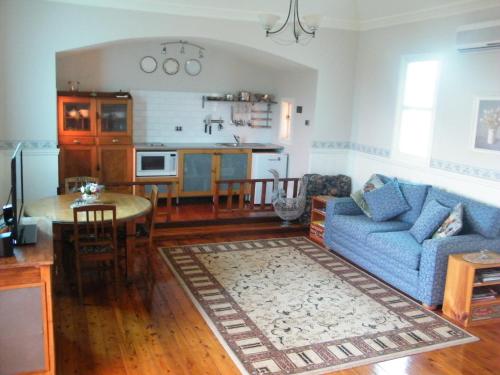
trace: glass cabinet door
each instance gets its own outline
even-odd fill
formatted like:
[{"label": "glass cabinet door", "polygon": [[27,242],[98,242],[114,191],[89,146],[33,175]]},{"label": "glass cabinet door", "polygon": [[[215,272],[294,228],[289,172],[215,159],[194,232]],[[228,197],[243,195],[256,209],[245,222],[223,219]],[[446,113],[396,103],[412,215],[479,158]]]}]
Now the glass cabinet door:
[{"label": "glass cabinet door", "polygon": [[194,153],[190,154],[186,153],[183,157],[183,177],[182,192],[201,193],[211,193],[212,189],[212,154]]},{"label": "glass cabinet door", "polygon": [[[222,153],[220,156],[220,173],[219,180],[246,179],[248,170],[248,154],[244,154]],[[221,184],[220,187],[221,191],[227,191],[227,184]],[[233,190],[237,190],[240,188],[238,183],[232,185]]]},{"label": "glass cabinet door", "polygon": [[130,103],[126,100],[99,100],[98,106],[99,133],[102,135],[113,135],[110,133],[121,134],[128,134],[130,131]]},{"label": "glass cabinet door", "polygon": [[93,103],[89,98],[67,97],[59,97],[59,130],[62,135],[86,135],[91,136],[95,135],[95,129],[94,120],[95,116]]}]

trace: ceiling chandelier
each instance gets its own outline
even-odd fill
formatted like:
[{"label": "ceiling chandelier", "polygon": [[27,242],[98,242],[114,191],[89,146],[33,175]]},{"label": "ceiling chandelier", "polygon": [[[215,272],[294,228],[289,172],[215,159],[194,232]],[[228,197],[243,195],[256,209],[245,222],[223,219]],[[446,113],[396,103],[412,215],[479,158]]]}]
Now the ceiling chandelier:
[{"label": "ceiling chandelier", "polygon": [[[316,36],[316,33],[319,28],[319,24],[321,19],[321,15],[306,15],[301,18],[299,14],[299,0],[290,0],[289,11],[286,19],[282,25],[277,27],[276,26],[280,18],[278,15],[272,14],[260,14],[259,19],[266,33],[266,37],[269,37],[279,44],[289,45],[290,44],[308,44],[309,41]],[[291,34],[287,37],[284,35],[288,29]]]}]

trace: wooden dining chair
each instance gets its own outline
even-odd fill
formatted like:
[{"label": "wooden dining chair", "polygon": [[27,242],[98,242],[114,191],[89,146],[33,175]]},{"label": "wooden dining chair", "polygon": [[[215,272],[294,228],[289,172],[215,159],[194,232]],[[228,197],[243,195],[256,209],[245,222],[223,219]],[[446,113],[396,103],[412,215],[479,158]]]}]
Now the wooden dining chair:
[{"label": "wooden dining chair", "polygon": [[153,185],[151,190],[150,199],[152,207],[150,211],[145,218],[145,222],[137,225],[135,251],[142,254],[146,262],[146,279],[149,283],[153,281],[152,255],[155,217],[157,213],[159,191],[157,186]]},{"label": "wooden dining chair", "polygon": [[67,194],[71,193],[78,192],[81,187],[82,186],[87,184],[88,183],[97,183],[99,182],[97,178],[96,177],[84,176],[79,176],[77,177],[69,177],[64,179],[65,187],[64,193]]},{"label": "wooden dining chair", "polygon": [[81,304],[83,301],[82,266],[86,263],[112,263],[114,272],[114,284],[115,296],[118,292],[118,281],[119,277],[118,264],[117,232],[116,209],[115,205],[104,204],[99,205],[87,205],[73,208],[74,227],[73,231],[76,265],[76,271],[79,297]]}]

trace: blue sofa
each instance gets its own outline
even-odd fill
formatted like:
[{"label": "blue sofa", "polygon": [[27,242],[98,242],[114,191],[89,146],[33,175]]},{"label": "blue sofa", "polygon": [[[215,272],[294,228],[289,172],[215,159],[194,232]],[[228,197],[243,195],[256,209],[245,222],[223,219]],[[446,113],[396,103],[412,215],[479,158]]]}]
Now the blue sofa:
[{"label": "blue sofa", "polygon": [[[448,259],[449,254],[475,252],[484,249],[500,251],[500,209],[430,186],[405,182],[400,182],[400,189],[412,209],[389,221],[376,222],[366,216],[351,198],[337,198],[329,201],[326,208],[325,243],[328,248],[339,254],[424,304],[430,306],[442,304],[443,299]],[[433,200],[451,208],[460,202],[464,204],[464,227],[458,235],[445,238],[429,239],[419,244],[409,232],[424,206]],[[388,177],[380,176],[387,181]]]}]

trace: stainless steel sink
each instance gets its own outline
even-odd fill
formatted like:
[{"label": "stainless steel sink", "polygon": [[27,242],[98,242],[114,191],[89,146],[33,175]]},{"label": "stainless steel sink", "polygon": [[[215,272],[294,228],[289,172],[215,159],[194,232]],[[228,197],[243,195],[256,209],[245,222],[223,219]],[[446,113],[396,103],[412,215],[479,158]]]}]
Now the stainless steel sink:
[{"label": "stainless steel sink", "polygon": [[258,147],[262,147],[266,145],[265,143],[237,143],[233,142],[235,143],[217,143],[216,145],[220,146],[229,147],[236,147],[247,148]]},{"label": "stainless steel sink", "polygon": [[236,143],[216,143],[217,146],[232,147],[238,147],[242,144]]}]

